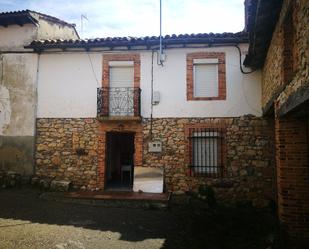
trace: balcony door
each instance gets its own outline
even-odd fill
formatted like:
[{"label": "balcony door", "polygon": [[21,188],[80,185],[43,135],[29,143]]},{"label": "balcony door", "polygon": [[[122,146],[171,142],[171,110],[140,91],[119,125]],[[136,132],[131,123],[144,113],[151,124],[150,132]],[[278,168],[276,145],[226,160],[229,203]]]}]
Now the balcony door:
[{"label": "balcony door", "polygon": [[110,63],[109,72],[110,79],[109,80],[110,85],[109,92],[109,116],[134,116],[134,75],[134,71],[133,62],[120,62]]}]

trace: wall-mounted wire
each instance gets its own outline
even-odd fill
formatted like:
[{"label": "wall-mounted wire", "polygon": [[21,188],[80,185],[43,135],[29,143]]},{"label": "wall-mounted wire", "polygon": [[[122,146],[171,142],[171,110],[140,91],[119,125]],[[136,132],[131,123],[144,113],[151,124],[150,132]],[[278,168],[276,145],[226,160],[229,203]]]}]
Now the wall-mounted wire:
[{"label": "wall-mounted wire", "polygon": [[95,72],[91,57],[88,51],[87,54],[90,64],[91,70],[92,68],[92,73],[96,81],[97,85],[97,87],[99,87],[102,85],[99,83],[99,79],[98,81],[97,76]]},{"label": "wall-mounted wire", "polygon": [[154,62],[153,64],[154,58],[154,52],[156,51],[152,50],[151,61],[151,106],[150,123],[150,138],[152,141],[153,132],[152,134],[153,122],[153,90],[154,74]]},{"label": "wall-mounted wire", "polygon": [[0,53],[1,68],[0,81],[0,85],[4,84],[3,83],[3,81],[4,73],[3,75],[4,63],[4,57],[2,53]]},{"label": "wall-mounted wire", "polygon": [[241,73],[246,74],[250,74],[258,70],[254,69],[256,70],[249,71],[247,72],[243,70],[242,65],[242,60],[241,55],[242,57],[241,51],[238,45],[234,45],[234,47],[236,47],[239,53],[239,65]]}]

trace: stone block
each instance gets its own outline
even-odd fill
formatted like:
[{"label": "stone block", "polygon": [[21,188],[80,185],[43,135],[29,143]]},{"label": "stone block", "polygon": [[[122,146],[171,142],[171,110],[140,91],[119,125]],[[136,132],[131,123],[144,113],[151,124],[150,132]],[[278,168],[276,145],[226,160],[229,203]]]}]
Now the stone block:
[{"label": "stone block", "polygon": [[46,179],[40,179],[39,182],[39,187],[46,190],[50,188],[50,185],[52,180],[48,178],[44,178]]},{"label": "stone block", "polygon": [[52,180],[50,186],[50,190],[55,191],[64,192],[68,191],[71,185],[71,182],[70,181],[58,180]]}]

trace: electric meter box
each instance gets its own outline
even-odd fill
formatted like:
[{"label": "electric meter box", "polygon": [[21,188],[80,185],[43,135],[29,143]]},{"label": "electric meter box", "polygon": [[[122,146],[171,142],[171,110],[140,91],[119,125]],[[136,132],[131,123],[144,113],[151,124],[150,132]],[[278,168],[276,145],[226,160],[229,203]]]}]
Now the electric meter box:
[{"label": "electric meter box", "polygon": [[154,91],[153,94],[153,105],[155,105],[159,104],[160,100],[160,92],[158,91]]},{"label": "electric meter box", "polygon": [[159,141],[152,141],[154,142],[149,142],[148,147],[148,151],[151,152],[162,152],[162,143]]}]

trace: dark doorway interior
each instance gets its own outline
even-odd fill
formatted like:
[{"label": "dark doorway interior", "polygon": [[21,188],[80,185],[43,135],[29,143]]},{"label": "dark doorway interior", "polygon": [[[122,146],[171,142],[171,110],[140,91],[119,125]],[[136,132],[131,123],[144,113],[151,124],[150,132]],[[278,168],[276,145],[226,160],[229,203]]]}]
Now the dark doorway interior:
[{"label": "dark doorway interior", "polygon": [[134,156],[134,133],[109,132],[107,133],[106,148],[106,190],[131,190],[133,182]]}]

